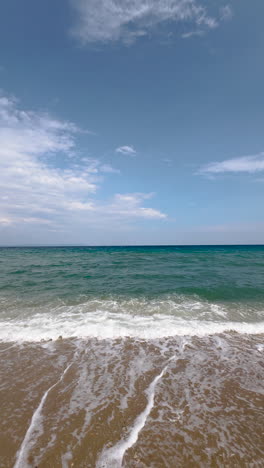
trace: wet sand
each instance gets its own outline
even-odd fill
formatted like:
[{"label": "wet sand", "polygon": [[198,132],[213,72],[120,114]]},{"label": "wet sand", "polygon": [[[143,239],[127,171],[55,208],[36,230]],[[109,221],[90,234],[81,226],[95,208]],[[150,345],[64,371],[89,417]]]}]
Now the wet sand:
[{"label": "wet sand", "polygon": [[112,340],[84,339],[71,339],[48,342],[15,344],[16,343],[0,343],[0,395],[0,467],[79,468],[125,467],[129,468],[198,467],[264,467],[264,393],[263,389],[264,361],[263,335],[242,335],[237,332],[200,338],[194,337],[181,337],[146,340],[126,338]]}]

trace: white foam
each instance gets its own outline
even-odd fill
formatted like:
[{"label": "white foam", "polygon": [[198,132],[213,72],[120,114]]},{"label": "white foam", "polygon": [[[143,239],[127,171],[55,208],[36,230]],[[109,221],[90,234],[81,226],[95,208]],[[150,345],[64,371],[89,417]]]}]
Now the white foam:
[{"label": "white foam", "polygon": [[88,300],[80,304],[69,306],[65,305],[55,306],[49,305],[33,308],[15,309],[4,314],[4,318],[0,322],[0,340],[7,342],[22,341],[29,341],[38,342],[42,340],[57,339],[61,334],[64,338],[75,337],[85,338],[90,337],[104,338],[135,337],[146,339],[158,338],[181,335],[200,336],[232,330],[242,333],[255,334],[264,333],[264,321],[260,322],[259,308],[248,308],[245,304],[241,310],[238,304],[221,305],[182,296],[171,295],[165,298],[160,298],[149,300],[140,298],[124,299]]},{"label": "white foam", "polygon": [[3,353],[15,347],[17,345],[13,344],[15,345],[8,346],[8,347],[1,350],[0,349],[0,353]]},{"label": "white foam", "polygon": [[41,400],[39,405],[35,411],[32,417],[29,427],[27,431],[24,439],[18,452],[16,458],[16,462],[13,468],[22,468],[31,467],[28,463],[28,456],[30,451],[38,437],[41,435],[43,430],[42,425],[42,410],[48,395],[51,391],[53,389],[63,380],[64,376],[70,367],[71,367],[72,363],[66,367],[61,376],[59,380],[48,389],[44,394]]},{"label": "white foam", "polygon": [[[145,425],[147,419],[154,405],[155,390],[158,382],[162,378],[168,367],[168,363],[159,375],[154,378],[150,385],[145,392],[147,396],[147,404],[145,410],[137,417],[128,437],[126,439],[119,442],[114,446],[109,449],[104,449],[96,465],[96,468],[118,468],[122,467],[122,462],[126,451],[130,448],[136,443],[138,439],[138,435]],[[176,357],[174,356],[170,360]]]},{"label": "white foam", "polygon": [[73,456],[71,452],[72,451],[69,451],[67,452],[61,456],[62,468],[68,468],[69,464],[72,460]]},{"label": "white foam", "polygon": [[255,346],[258,348],[256,349],[260,352],[263,352],[264,350],[264,344],[259,344]]},{"label": "white foam", "polygon": [[60,336],[67,338],[73,337],[84,338],[95,337],[99,339],[111,339],[121,337],[135,337],[145,339],[151,339],[174,336],[202,336],[221,333],[232,330],[244,334],[259,334],[264,333],[264,322],[248,323],[244,322],[222,321],[217,322],[201,320],[188,320],[168,315],[138,316],[132,316],[128,314],[119,314],[107,313],[101,314],[99,310],[98,312],[78,316],[63,314],[58,315],[48,314],[43,315],[39,314],[24,320],[8,321],[0,322],[0,339],[4,342],[21,342],[25,341],[32,342],[38,342],[42,340],[56,339]]}]

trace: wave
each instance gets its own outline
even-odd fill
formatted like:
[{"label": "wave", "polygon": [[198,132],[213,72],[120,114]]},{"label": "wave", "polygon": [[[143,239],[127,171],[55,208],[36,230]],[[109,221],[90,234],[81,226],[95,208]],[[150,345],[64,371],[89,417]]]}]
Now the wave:
[{"label": "wave", "polygon": [[239,333],[254,334],[264,333],[263,312],[261,308],[247,305],[231,304],[216,304],[200,300],[196,297],[188,298],[181,296],[169,296],[169,297],[150,300],[137,298],[129,299],[86,300],[80,304],[52,306],[52,305],[18,308],[2,312],[0,322],[0,340],[9,342],[20,341],[37,341],[53,339],[77,337],[84,338],[95,337],[101,339],[124,337],[133,337],[143,339],[151,339],[175,336],[202,336],[221,333],[232,330]]}]

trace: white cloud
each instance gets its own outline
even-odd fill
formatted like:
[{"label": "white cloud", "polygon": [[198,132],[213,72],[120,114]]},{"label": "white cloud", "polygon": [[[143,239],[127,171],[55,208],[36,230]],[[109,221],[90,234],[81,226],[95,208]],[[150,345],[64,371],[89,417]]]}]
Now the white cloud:
[{"label": "white cloud", "polygon": [[73,123],[57,120],[45,114],[29,111],[20,110],[17,103],[14,99],[3,96],[0,99],[0,187],[2,195],[2,209],[15,212],[18,217],[18,212],[31,211],[46,213],[55,212],[64,202],[65,198],[79,197],[88,193],[94,193],[97,187],[95,177],[90,174],[88,165],[76,168],[73,164],[63,163],[64,168],[57,167],[47,162],[48,156],[59,155],[70,162],[74,152],[75,143],[74,136],[79,131]]},{"label": "white cloud", "polygon": [[144,200],[152,198],[155,195],[152,193],[133,193],[131,194],[116,194],[113,201],[109,206],[109,210],[114,214],[118,214],[124,216],[130,216],[147,218],[151,219],[165,219],[167,216],[159,211],[151,208],[147,208],[140,206]]},{"label": "white cloud", "polygon": [[69,122],[64,122],[54,119],[43,113],[39,113],[28,111],[19,110],[17,106],[17,101],[13,98],[9,98],[5,96],[0,96],[0,129],[1,145],[0,149],[1,153],[4,151],[6,157],[13,158],[22,158],[26,155],[39,155],[47,153],[52,153],[60,151],[70,155],[74,144],[73,134],[77,132],[78,128],[73,124]]},{"label": "white cloud", "polygon": [[202,36],[206,33],[202,30],[201,30],[197,29],[199,30],[190,31],[186,33],[183,33],[181,37],[184,39],[188,39],[192,37]]},{"label": "white cloud", "polygon": [[120,172],[120,170],[113,168],[111,165],[107,164],[102,164],[100,167],[100,171],[104,173],[114,173],[119,174]]},{"label": "white cloud", "polygon": [[55,119],[49,115],[33,111],[21,110],[16,100],[5,96],[0,97],[0,226],[4,229],[11,228],[20,229],[22,225],[36,227],[42,230],[46,229],[61,230],[67,225],[69,230],[74,230],[75,222],[81,229],[91,224],[96,227],[97,223],[105,220],[109,223],[112,218],[123,220],[138,218],[155,219],[166,217],[162,213],[151,208],[145,208],[142,204],[150,195],[139,194],[129,195],[125,203],[123,195],[118,195],[108,201],[96,200],[96,194],[104,180],[104,174],[119,173],[119,171],[108,164],[102,164],[98,159],[82,158],[78,155],[76,148],[76,138],[79,130],[73,123]]},{"label": "white cloud", "polygon": [[96,208],[93,202],[72,201],[71,201],[65,206],[68,208],[68,209],[76,212],[77,211],[96,211]]},{"label": "white cloud", "polygon": [[221,19],[226,21],[230,20],[233,16],[233,12],[230,6],[231,5],[225,5],[224,7],[220,8],[220,15]]},{"label": "white cloud", "polygon": [[0,227],[1,225],[4,226],[8,226],[12,224],[12,222],[11,218],[5,217],[0,217]]},{"label": "white cloud", "polygon": [[126,155],[134,155],[136,154],[136,150],[132,147],[134,146],[125,146],[127,145],[116,148],[116,152],[119,153]]},{"label": "white cloud", "polygon": [[71,202],[67,207],[75,211],[92,212],[98,215],[115,219],[121,218],[124,219],[138,218],[155,219],[164,219],[168,217],[165,214],[155,209],[141,206],[144,201],[153,197],[154,193],[132,193],[128,194],[117,194],[109,201],[107,203],[95,204],[91,202],[87,203],[83,202]]},{"label": "white cloud", "polygon": [[161,161],[165,164],[170,167],[173,165],[173,160],[169,158],[163,158]]},{"label": "white cloud", "polygon": [[232,173],[239,173],[243,172],[248,173],[254,173],[264,171],[264,152],[254,155],[246,156],[225,160],[221,162],[213,162],[206,165],[201,168],[199,172],[203,174],[209,174]]},{"label": "white cloud", "polygon": [[226,18],[229,14],[230,6],[225,6],[217,17],[210,15],[202,0],[71,0],[73,7],[77,10],[78,18],[77,23],[73,29],[73,34],[83,43],[97,42],[120,41],[127,43],[134,42],[138,37],[146,35],[160,25],[167,23],[171,29],[175,23],[184,23],[188,24],[193,28],[195,25],[199,29],[203,28],[205,30],[212,29],[218,26],[220,21]]}]

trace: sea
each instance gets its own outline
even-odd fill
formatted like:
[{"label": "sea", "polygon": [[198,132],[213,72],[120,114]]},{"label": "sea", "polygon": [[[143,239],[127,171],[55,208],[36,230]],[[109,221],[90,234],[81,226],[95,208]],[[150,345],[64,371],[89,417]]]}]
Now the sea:
[{"label": "sea", "polygon": [[264,246],[143,246],[139,247],[33,247],[0,249],[0,468],[163,468],[264,467]]}]

